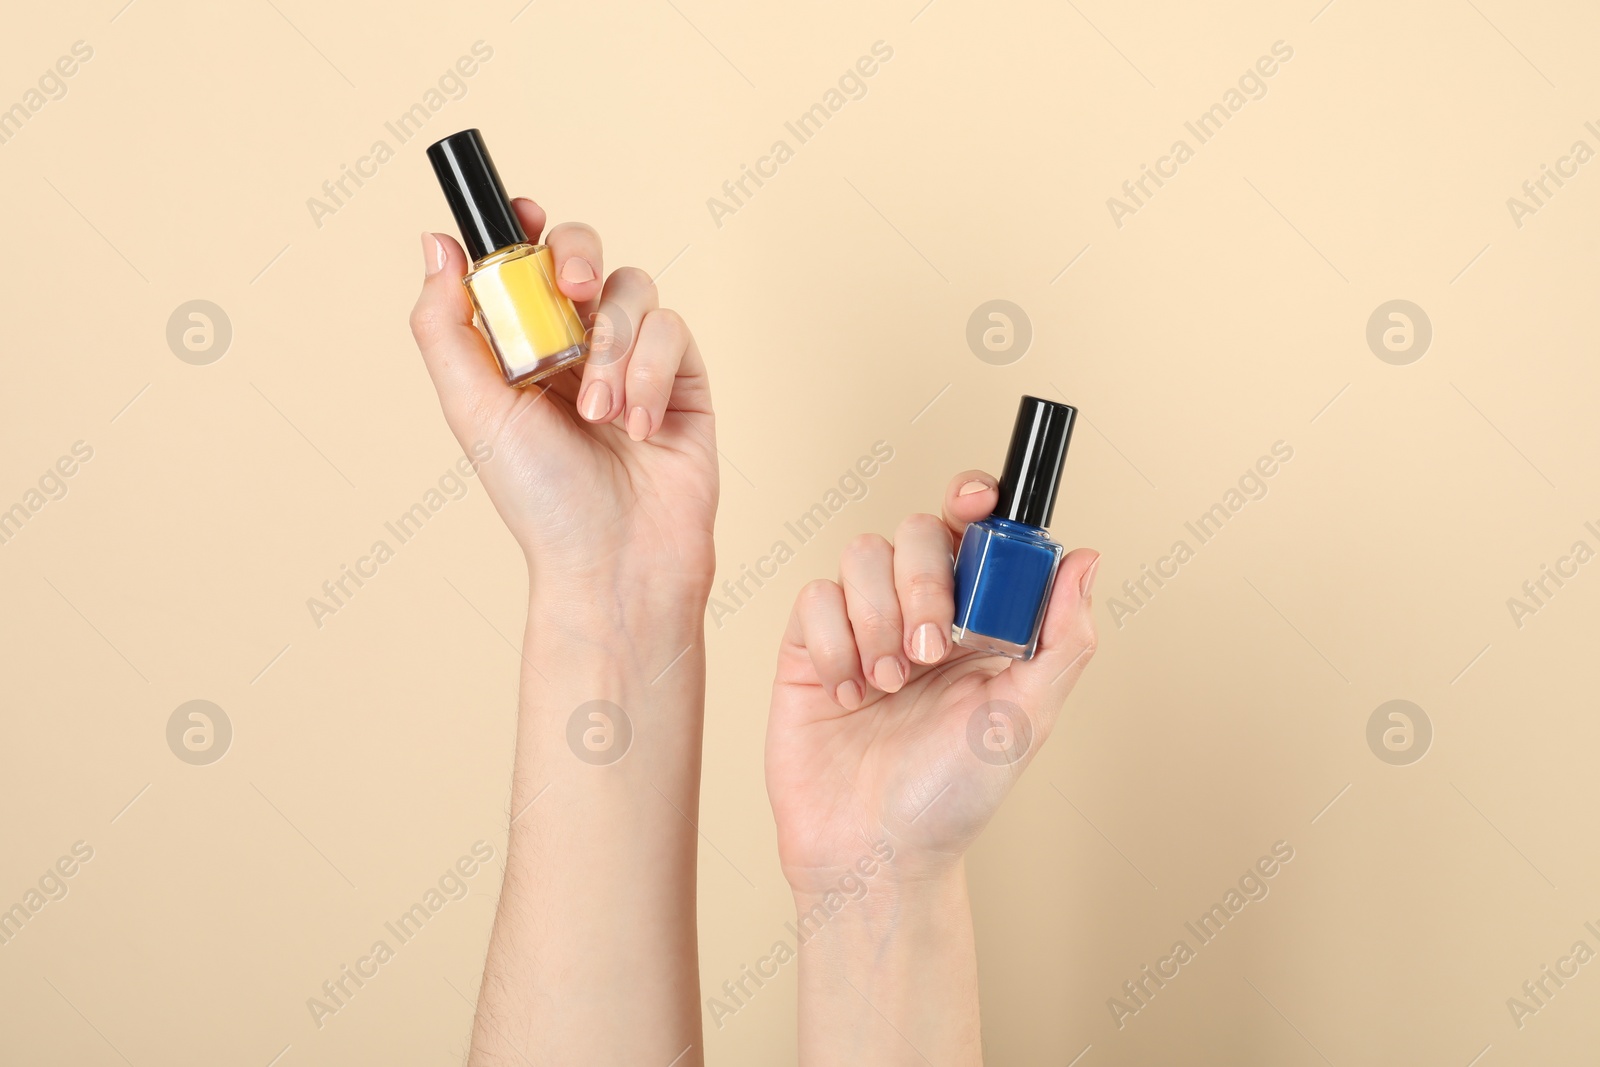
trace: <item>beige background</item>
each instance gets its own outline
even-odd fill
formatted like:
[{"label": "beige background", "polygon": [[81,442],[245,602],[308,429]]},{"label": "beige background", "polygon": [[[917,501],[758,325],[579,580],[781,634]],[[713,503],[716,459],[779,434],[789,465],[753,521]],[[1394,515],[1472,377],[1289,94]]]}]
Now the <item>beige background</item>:
[{"label": "beige background", "polygon": [[[713,370],[724,459],[718,581],[755,561],[880,438],[896,458],[740,612],[710,630],[700,935],[705,996],[769,949],[789,917],[759,760],[774,644],[793,593],[854,534],[933,506],[953,470],[998,464],[1018,394],[1064,395],[1084,411],[1054,528],[1062,541],[1099,547],[1102,649],[1052,741],[971,856],[989,1058],[995,1064],[1542,1064],[1576,1062],[1600,1037],[1600,964],[1585,967],[1519,1030],[1505,1002],[1600,923],[1594,699],[1600,563],[1589,563],[1519,629],[1506,601],[1600,523],[1592,321],[1600,163],[1584,168],[1518,228],[1505,202],[1600,120],[1592,8],[1495,0],[1188,4],[831,3],[770,9],[713,0],[455,5],[97,0],[9,9],[0,48],[0,106],[11,106],[80,39],[94,55],[0,152],[5,213],[6,385],[0,393],[0,508],[15,504],[80,439],[94,455],[0,552],[4,638],[0,907],[16,903],[79,840],[95,855],[0,953],[0,1056],[6,1063],[311,1065],[459,1063],[500,875],[491,866],[319,1030],[305,1004],[479,839],[503,852],[523,578],[518,555],[475,482],[319,630],[305,604],[431,487],[456,456],[404,322],[421,275],[416,231],[451,227],[421,149],[439,135],[481,125],[513,187],[606,236],[609,265],[643,265],[694,327]],[[1280,839],[1296,851],[1270,887],[1120,1030],[1106,1004]],[[1294,459],[1136,614],[1113,623],[1110,600],[1280,439]],[[1120,229],[1105,204],[1279,40],[1294,57]],[[881,39],[894,58],[720,228],[706,204]],[[792,1063],[793,969],[705,1039],[715,1064]],[[191,767],[167,748],[167,718],[192,698],[222,706],[235,734],[221,762]],[[1419,704],[1435,731],[1425,759],[1392,767],[1367,747],[1367,718],[1391,698]],[[1435,335],[1420,361],[1390,366],[1364,340],[1368,316],[1392,298],[1421,305]],[[996,297],[1024,308],[1034,340],[1009,366],[980,362],[964,338],[973,309]],[[234,339],[212,365],[180,362],[164,337],[173,309],[196,298],[224,308]],[[384,130],[480,39],[494,55],[407,145]],[[396,154],[319,228],[305,202],[382,137]]]}]

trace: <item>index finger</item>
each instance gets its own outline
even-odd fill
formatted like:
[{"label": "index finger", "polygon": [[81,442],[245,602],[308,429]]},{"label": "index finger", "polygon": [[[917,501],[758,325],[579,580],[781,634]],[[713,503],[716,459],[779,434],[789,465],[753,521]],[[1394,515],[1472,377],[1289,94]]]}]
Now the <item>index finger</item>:
[{"label": "index finger", "polygon": [[600,291],[603,278],[603,257],[599,235],[592,227],[579,223],[561,223],[544,232],[547,219],[546,212],[535,201],[519,196],[511,202],[531,243],[549,245],[555,267],[554,283],[559,291],[573,301],[577,310],[586,322]]}]

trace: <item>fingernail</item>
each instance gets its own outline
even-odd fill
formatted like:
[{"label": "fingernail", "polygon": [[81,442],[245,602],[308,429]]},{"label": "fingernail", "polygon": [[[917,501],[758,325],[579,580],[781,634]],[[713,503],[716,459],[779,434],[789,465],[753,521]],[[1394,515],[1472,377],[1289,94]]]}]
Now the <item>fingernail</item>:
[{"label": "fingernail", "polygon": [[435,233],[423,232],[422,237],[422,242],[425,261],[425,274],[430,277],[435,274],[445,266],[446,258],[445,246]]},{"label": "fingernail", "polygon": [[651,430],[651,423],[649,415],[643,407],[635,407],[629,414],[626,425],[630,438],[635,441],[643,441],[649,434]]},{"label": "fingernail", "polygon": [[610,388],[605,382],[596,380],[592,382],[584,392],[582,411],[584,417],[590,421],[596,421],[602,418],[610,409],[612,400]]},{"label": "fingernail", "polygon": [[912,647],[915,658],[925,664],[934,664],[943,658],[946,648],[943,632],[935,623],[924,623],[917,628],[913,636]]},{"label": "fingernail", "polygon": [[990,487],[987,483],[976,480],[966,482],[958,489],[958,496],[964,496],[971,495],[988,490]]},{"label": "fingernail", "polygon": [[837,687],[835,695],[838,703],[848,711],[853,711],[861,706],[863,698],[862,688],[855,682],[851,680],[842,683]]},{"label": "fingernail", "polygon": [[574,284],[579,284],[591,281],[597,276],[593,268],[586,260],[579,257],[573,257],[566,262],[562,268],[561,274],[564,281]]},{"label": "fingernail", "polygon": [[1083,598],[1088,599],[1092,593],[1092,589],[1101,557],[1097,554],[1095,558],[1083,574],[1080,583],[1080,591]]},{"label": "fingernail", "polygon": [[878,660],[874,667],[873,676],[875,686],[884,693],[897,693],[905,681],[905,675],[897,657],[885,656]]}]

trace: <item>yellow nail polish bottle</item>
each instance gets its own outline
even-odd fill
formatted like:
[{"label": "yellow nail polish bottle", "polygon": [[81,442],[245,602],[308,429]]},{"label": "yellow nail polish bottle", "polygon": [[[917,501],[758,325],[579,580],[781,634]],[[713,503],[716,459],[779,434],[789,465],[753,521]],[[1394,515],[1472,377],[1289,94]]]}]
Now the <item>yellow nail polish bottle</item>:
[{"label": "yellow nail polish bottle", "polygon": [[463,280],[506,381],[515,386],[526,386],[584,361],[588,350],[583,327],[572,302],[557,289],[553,256],[547,245],[530,243],[506,193],[478,129],[470,129],[452,135],[430,146],[427,153],[457,222],[472,266]]}]

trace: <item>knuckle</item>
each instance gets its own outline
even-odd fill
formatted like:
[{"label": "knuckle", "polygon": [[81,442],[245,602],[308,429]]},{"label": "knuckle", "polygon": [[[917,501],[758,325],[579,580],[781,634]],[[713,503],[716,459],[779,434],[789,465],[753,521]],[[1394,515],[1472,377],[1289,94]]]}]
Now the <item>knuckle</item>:
[{"label": "knuckle", "polygon": [[630,359],[627,371],[627,382],[630,390],[650,390],[665,396],[668,392],[667,387],[673,379],[672,368],[662,366],[650,358],[640,358],[636,351],[634,357]]},{"label": "knuckle", "polygon": [[900,524],[899,533],[901,540],[908,534],[913,536],[944,533],[946,528],[943,520],[933,515],[925,513],[918,513],[907,516]]},{"label": "knuckle", "polygon": [[808,613],[815,613],[836,604],[837,586],[831,581],[826,579],[814,579],[801,588],[798,598],[802,610]]},{"label": "knuckle", "polygon": [[625,390],[629,406],[642,406],[651,409],[665,410],[671,395],[671,379],[653,368],[636,364],[630,366],[626,381]]},{"label": "knuckle", "polygon": [[424,302],[419,302],[412,310],[409,317],[409,323],[414,339],[421,344],[430,344],[441,335],[443,328],[442,316],[436,308]]},{"label": "knuckle", "polygon": [[687,324],[680,314],[671,308],[657,308],[646,315],[653,329],[659,331],[677,346],[685,343],[690,335]]},{"label": "knuckle", "polygon": [[862,619],[854,621],[859,643],[864,656],[876,649],[886,651],[891,650],[898,651],[902,642],[902,628],[895,620],[879,611],[876,607],[868,606]]},{"label": "knuckle", "polygon": [[653,293],[655,289],[655,283],[647,272],[635,266],[623,266],[616,269],[610,276],[611,282],[645,294]]},{"label": "knuckle", "polygon": [[600,244],[600,238],[597,230],[592,226],[586,223],[578,221],[567,221],[558,224],[551,228],[547,235],[547,240],[551,238],[560,239],[582,238],[592,242],[598,248]]},{"label": "knuckle", "polygon": [[634,333],[631,322],[625,310],[614,303],[609,303],[596,310],[589,332],[590,355],[588,366],[596,368],[603,368],[617,364],[633,347]]},{"label": "knuckle", "polygon": [[814,662],[833,673],[846,676],[855,673],[856,661],[856,650],[844,642],[833,638],[825,638],[811,645],[811,651]]},{"label": "knuckle", "polygon": [[650,313],[650,317],[655,319],[661,329],[680,338],[685,338],[690,335],[690,325],[683,321],[683,316],[668,307],[659,307]]},{"label": "knuckle", "polygon": [[1078,659],[1084,664],[1092,660],[1098,648],[1098,629],[1091,618],[1080,627],[1078,636],[1081,649]]},{"label": "knuckle", "polygon": [[901,595],[906,598],[907,605],[917,605],[917,611],[932,611],[936,609],[955,611],[955,583],[948,574],[943,574],[938,571],[919,571],[914,574],[908,574]]},{"label": "knuckle", "polygon": [[877,533],[864,533],[856,536],[848,543],[842,554],[843,560],[855,563],[862,563],[880,557],[890,551],[889,541]]},{"label": "knuckle", "polygon": [[593,317],[593,327],[597,332],[604,330],[610,337],[630,345],[634,332],[634,322],[628,308],[620,301],[613,299],[606,299],[596,310]]},{"label": "knuckle", "polygon": [[953,587],[952,576],[941,571],[929,569],[911,573],[906,577],[905,586],[908,597],[919,601],[939,597],[948,598]]}]

